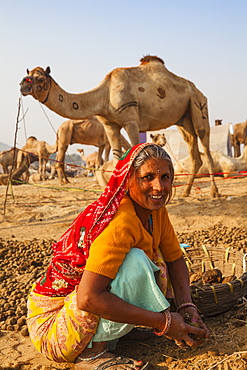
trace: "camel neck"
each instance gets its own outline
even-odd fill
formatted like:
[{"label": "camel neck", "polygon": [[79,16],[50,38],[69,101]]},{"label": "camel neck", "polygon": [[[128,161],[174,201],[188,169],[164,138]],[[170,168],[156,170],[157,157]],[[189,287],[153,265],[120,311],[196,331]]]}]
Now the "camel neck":
[{"label": "camel neck", "polygon": [[77,94],[69,93],[64,90],[51,78],[51,85],[46,97],[43,102],[48,108],[54,111],[58,114],[66,118],[73,119],[83,119],[95,115],[99,115],[103,113],[102,108],[103,104],[100,103],[103,102],[102,95],[100,89],[96,88],[90,91],[83,93]]}]

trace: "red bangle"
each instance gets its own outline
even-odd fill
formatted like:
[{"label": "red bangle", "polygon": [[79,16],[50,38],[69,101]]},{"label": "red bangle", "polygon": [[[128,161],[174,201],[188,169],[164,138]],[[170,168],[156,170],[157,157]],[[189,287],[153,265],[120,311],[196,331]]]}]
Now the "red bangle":
[{"label": "red bangle", "polygon": [[197,309],[196,305],[190,302],[187,302],[182,304],[177,308],[176,312],[179,312],[180,310],[180,309],[188,307],[192,307],[196,309],[197,311]]},{"label": "red bangle", "polygon": [[166,320],[165,325],[162,331],[160,332],[156,332],[154,329],[154,333],[158,336],[162,336],[162,335],[166,334],[169,329],[171,325],[171,315],[169,311],[165,311],[162,313],[166,316]]}]

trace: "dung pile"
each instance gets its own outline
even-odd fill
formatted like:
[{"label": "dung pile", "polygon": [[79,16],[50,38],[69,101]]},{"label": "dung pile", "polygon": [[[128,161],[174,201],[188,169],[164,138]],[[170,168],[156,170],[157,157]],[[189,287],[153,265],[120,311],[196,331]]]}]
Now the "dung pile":
[{"label": "dung pile", "polygon": [[[204,230],[200,230],[190,233],[177,232],[180,243],[185,243],[189,245],[193,248],[199,247],[202,245],[209,245],[213,247],[222,246],[226,247],[224,248],[231,247],[240,250],[245,254],[247,251],[247,226],[243,226],[230,228],[222,225],[223,224],[218,224],[210,228]],[[182,224],[181,227],[182,230]]]},{"label": "dung pile", "polygon": [[26,304],[27,296],[34,281],[43,274],[52,254],[51,246],[54,240],[42,240],[34,239],[30,241],[21,241],[13,239],[3,240],[1,237],[0,242],[0,330],[19,331],[24,335],[28,335],[28,332],[26,324],[26,317],[27,309]]}]

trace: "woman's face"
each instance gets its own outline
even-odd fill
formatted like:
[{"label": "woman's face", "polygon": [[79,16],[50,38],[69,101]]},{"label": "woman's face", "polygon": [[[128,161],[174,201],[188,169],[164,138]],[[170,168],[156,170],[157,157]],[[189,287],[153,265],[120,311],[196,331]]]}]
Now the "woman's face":
[{"label": "woman's face", "polygon": [[167,161],[163,159],[150,158],[140,167],[138,171],[131,176],[129,180],[129,194],[132,200],[133,200],[141,206],[146,209],[152,211],[160,209],[166,202],[168,196],[171,190],[172,183],[171,179],[171,175]]}]

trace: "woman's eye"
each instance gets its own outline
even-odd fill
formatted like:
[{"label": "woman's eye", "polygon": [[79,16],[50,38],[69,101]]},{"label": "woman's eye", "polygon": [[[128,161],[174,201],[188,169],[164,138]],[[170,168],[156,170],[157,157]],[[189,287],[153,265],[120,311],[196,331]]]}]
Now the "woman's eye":
[{"label": "woman's eye", "polygon": [[169,174],[164,174],[162,177],[162,179],[169,179],[170,178]]},{"label": "woman's eye", "polygon": [[143,176],[142,179],[145,180],[149,180],[149,181],[153,179],[153,176],[149,174],[150,175]]}]

